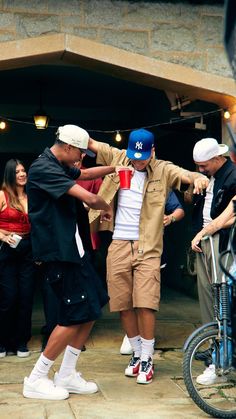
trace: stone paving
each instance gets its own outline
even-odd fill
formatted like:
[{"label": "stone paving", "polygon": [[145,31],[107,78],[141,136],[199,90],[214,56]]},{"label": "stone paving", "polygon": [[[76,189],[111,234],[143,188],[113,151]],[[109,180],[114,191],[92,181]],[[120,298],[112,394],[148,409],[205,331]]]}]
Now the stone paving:
[{"label": "stone paving", "polygon": [[[187,393],[182,378],[182,354],[181,350],[184,340],[199,323],[199,311],[197,301],[171,290],[166,290],[162,297],[161,311],[157,314],[156,349],[154,357],[155,367],[155,377],[152,384],[146,386],[136,384],[135,378],[124,377],[123,371],[130,357],[119,355],[119,348],[123,338],[123,334],[117,314],[111,314],[105,308],[103,319],[97,322],[86,346],[87,350],[83,352],[78,363],[78,368],[86,379],[95,380],[99,387],[100,392],[90,395],[71,395],[69,399],[64,401],[48,401],[25,399],[22,395],[22,385],[23,379],[31,370],[40,353],[41,343],[41,337],[39,331],[43,321],[42,310],[40,306],[35,308],[33,317],[34,335],[29,344],[32,353],[29,358],[20,359],[15,356],[8,356],[0,360],[0,419],[9,419],[11,414],[15,419],[111,419],[123,419],[127,416],[132,419],[183,418],[204,418],[208,417],[192,402]],[[54,371],[58,370],[61,358],[60,356],[52,367]]]}]

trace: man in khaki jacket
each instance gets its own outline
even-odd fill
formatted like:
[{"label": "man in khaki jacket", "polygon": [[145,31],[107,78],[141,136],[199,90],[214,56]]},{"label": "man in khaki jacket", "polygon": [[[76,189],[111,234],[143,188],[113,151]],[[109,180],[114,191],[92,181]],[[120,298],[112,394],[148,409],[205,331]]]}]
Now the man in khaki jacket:
[{"label": "man in khaki jacket", "polygon": [[[137,377],[137,383],[142,384],[151,383],[154,372],[153,363],[155,323],[156,312],[159,308],[160,294],[160,261],[163,244],[163,221],[166,197],[171,189],[180,189],[181,183],[194,184],[194,193],[200,193],[208,186],[208,178],[198,173],[188,171],[169,162],[155,159],[154,142],[154,137],[152,133],[144,129],[138,129],[130,133],[127,151],[114,148],[104,143],[98,142],[90,138],[88,147],[97,154],[97,163],[102,165],[123,166],[129,166],[133,168],[133,173],[130,190],[120,189],[119,175],[110,174],[106,176],[99,192],[108,204],[112,204],[117,194],[117,205],[115,215],[114,226],[107,224],[104,229],[113,230],[112,242],[108,250],[107,263],[107,280],[111,311],[119,311],[122,323],[133,349],[133,355],[125,371],[126,376]],[[90,209],[90,223],[94,226],[99,223],[99,212]]]}]

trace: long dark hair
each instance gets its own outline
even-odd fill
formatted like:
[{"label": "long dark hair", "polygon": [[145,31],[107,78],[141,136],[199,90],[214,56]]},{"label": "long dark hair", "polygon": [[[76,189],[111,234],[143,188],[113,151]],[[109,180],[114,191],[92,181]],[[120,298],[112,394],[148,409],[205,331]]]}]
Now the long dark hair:
[{"label": "long dark hair", "polygon": [[16,168],[18,165],[22,165],[25,169],[25,167],[24,163],[17,159],[11,159],[9,160],[8,160],[5,167],[2,186],[2,190],[7,193],[7,194],[9,198],[9,203],[10,207],[11,207],[24,212],[24,208],[21,203],[18,196],[16,185]]}]

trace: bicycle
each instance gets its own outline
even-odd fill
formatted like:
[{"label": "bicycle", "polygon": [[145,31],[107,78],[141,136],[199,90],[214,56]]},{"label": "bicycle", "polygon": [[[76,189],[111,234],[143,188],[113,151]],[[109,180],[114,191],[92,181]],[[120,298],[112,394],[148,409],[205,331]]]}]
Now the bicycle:
[{"label": "bicycle", "polygon": [[[232,325],[233,307],[236,308],[236,266],[232,243],[232,238],[234,234],[234,227],[230,235],[230,248],[221,254],[219,260],[220,267],[223,273],[220,281],[217,280],[216,267],[212,239],[213,238],[209,237],[211,248],[213,264],[213,279],[214,311],[215,321],[202,326],[192,333],[185,342],[183,349],[184,353],[183,362],[183,377],[186,388],[190,396],[200,409],[215,418],[236,418],[236,370],[233,366],[233,344]],[[203,363],[198,360],[203,359],[206,366],[213,365],[217,377],[215,384],[205,385],[198,384],[197,378],[202,372]],[[230,272],[225,266],[229,261],[229,255],[233,256],[234,264],[234,273]],[[223,263],[224,256],[227,256],[227,261]]]}]

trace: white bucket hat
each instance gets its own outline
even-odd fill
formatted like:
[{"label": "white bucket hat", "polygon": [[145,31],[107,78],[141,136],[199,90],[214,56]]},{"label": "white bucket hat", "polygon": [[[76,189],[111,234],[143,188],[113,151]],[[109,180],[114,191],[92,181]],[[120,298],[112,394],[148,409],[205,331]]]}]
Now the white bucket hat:
[{"label": "white bucket hat", "polygon": [[95,155],[92,151],[88,150],[89,135],[87,131],[75,125],[71,125],[70,124],[59,127],[57,131],[58,138],[63,142],[78,148],[84,153],[92,157],[96,156]]},{"label": "white bucket hat", "polygon": [[209,160],[217,156],[222,155],[228,152],[229,148],[227,145],[223,144],[219,144],[216,139],[212,138],[204,138],[196,143],[193,150],[193,160],[196,162],[204,162]]}]

